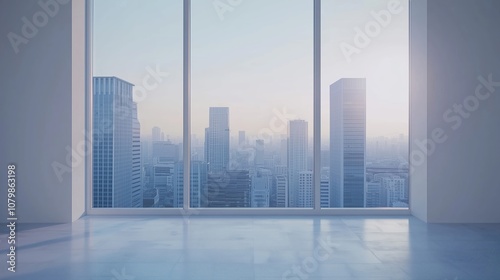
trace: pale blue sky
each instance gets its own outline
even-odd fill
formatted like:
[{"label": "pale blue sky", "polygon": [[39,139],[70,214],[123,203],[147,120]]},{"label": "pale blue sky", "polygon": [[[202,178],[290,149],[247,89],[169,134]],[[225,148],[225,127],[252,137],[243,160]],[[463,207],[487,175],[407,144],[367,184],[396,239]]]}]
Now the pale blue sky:
[{"label": "pale blue sky", "polygon": [[[267,127],[274,116],[273,110],[285,110],[299,118],[308,120],[312,136],[313,26],[313,0],[244,0],[220,18],[213,5],[213,0],[192,0],[192,132],[202,137],[204,128],[208,125],[208,106],[230,106],[230,124],[233,136],[240,130],[246,130],[248,134],[256,134]],[[140,86],[149,66],[154,69],[158,64],[162,71],[169,71],[169,76],[137,103],[143,136],[150,135],[152,126],[160,126],[171,138],[182,135],[182,0],[95,0],[94,29],[94,75],[117,76]],[[322,14],[322,126],[324,142],[328,142],[329,97],[328,86],[342,77],[367,77],[367,128],[368,136],[407,134],[408,126],[408,13],[407,1],[401,1],[405,11],[392,16],[391,22],[358,54],[353,55],[350,64],[339,49],[342,42],[353,44],[356,27],[364,28],[373,18],[370,12],[387,9],[388,0],[324,0]]]}]

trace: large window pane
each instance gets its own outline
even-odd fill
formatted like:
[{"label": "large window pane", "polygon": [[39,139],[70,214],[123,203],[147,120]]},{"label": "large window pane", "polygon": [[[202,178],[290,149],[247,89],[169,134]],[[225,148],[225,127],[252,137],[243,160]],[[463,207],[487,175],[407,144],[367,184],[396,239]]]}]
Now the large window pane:
[{"label": "large window pane", "polygon": [[250,1],[215,1],[192,1],[192,8],[192,143],[191,207],[312,207],[312,144],[313,16],[313,2],[298,0],[254,0]]},{"label": "large window pane", "polygon": [[409,51],[408,0],[329,0],[322,2],[322,139],[321,206],[325,208],[334,207],[408,207],[408,155],[409,93],[408,78],[409,74],[408,55]]},{"label": "large window pane", "polygon": [[93,58],[93,165],[92,206],[98,208],[161,207],[182,207],[182,187],[176,189],[176,178],[183,177],[175,172],[183,172],[178,167],[182,154],[182,0],[151,0],[147,1],[133,0],[94,0]]}]

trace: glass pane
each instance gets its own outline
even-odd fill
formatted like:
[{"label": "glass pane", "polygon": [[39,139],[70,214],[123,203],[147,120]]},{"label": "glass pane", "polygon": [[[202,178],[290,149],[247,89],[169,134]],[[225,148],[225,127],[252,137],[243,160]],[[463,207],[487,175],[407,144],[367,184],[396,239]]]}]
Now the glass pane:
[{"label": "glass pane", "polygon": [[409,32],[408,1],[384,0],[329,0],[322,2],[322,136],[321,207],[408,207],[408,173],[409,77]]},{"label": "glass pane", "polygon": [[182,207],[182,190],[175,189],[177,172],[183,172],[176,167],[181,160],[182,148],[182,9],[183,1],[94,0],[93,58],[93,185],[92,189],[93,207],[102,208],[159,207]]},{"label": "glass pane", "polygon": [[192,1],[192,159],[193,167],[191,190],[191,207],[312,207],[312,124],[313,2],[298,0],[254,0],[244,1]]}]

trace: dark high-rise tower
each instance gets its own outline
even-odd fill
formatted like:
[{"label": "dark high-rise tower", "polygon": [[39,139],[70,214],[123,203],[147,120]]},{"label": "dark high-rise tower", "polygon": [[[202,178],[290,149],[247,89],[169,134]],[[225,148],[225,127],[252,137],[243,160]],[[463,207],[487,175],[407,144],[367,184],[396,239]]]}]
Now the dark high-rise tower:
[{"label": "dark high-rise tower", "polygon": [[219,172],[227,170],[229,166],[229,132],[229,107],[209,107],[209,126],[205,132],[205,154],[209,172]]},{"label": "dark high-rise tower", "polygon": [[132,84],[115,77],[94,77],[93,82],[93,207],[134,207],[139,206],[137,189],[140,185],[137,169],[140,158],[140,139],[137,134],[139,126],[136,116],[136,109],[132,97]]},{"label": "dark high-rise tower", "polygon": [[308,140],[308,123],[304,120],[293,120],[289,122],[288,132],[287,155],[288,165],[287,163],[288,177],[288,199],[289,207],[299,207],[299,174],[303,171],[307,171],[307,162]]},{"label": "dark high-rise tower", "polygon": [[337,81],[330,86],[330,185],[331,189],[330,196],[330,202],[332,207],[365,207],[365,165],[366,121],[366,80],[363,78],[345,78]]}]

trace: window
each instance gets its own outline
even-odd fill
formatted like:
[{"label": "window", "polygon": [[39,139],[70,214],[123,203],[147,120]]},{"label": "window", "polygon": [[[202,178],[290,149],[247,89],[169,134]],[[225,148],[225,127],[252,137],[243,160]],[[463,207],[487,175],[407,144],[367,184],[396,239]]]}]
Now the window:
[{"label": "window", "polygon": [[[217,13],[211,1],[192,1],[192,106],[191,110],[192,128],[192,164],[207,174],[202,179],[193,172],[191,200],[193,207],[236,207],[240,208],[312,207],[312,183],[299,181],[300,173],[312,171],[312,122],[313,6],[311,1],[293,0],[254,0],[243,2],[231,12]],[[201,179],[205,185],[198,184]]]},{"label": "window", "polygon": [[376,0],[333,0],[322,2],[322,157],[322,166],[321,170],[322,184],[329,185],[328,200],[321,207],[408,207],[408,168],[409,94],[409,51],[408,1]]},{"label": "window", "polygon": [[182,207],[182,187],[177,188],[178,166],[182,153],[182,1],[94,0],[93,55],[93,164],[94,168],[93,181],[93,208],[133,208]]},{"label": "window", "polygon": [[[93,0],[92,98],[93,150],[92,208],[178,208],[184,208],[185,195],[189,195],[189,207],[204,211],[214,208],[264,208],[271,212],[280,208],[298,208],[305,213],[327,211],[331,208],[408,208],[408,125],[409,21],[407,0],[321,0],[321,45],[314,46],[315,0],[183,1]],[[314,85],[314,56],[321,49],[321,62],[321,118],[320,153],[314,154]],[[183,74],[186,54],[191,58],[189,77]],[[184,143],[190,143],[190,157],[183,155]],[[320,158],[321,166],[314,166],[314,158]],[[190,124],[190,132],[183,131],[184,124]],[[182,44],[189,34],[190,46]],[[183,97],[189,97],[190,106],[186,106]],[[183,175],[189,163],[190,176]],[[320,181],[315,182],[316,174],[320,174]],[[186,80],[190,88],[182,88]],[[182,27],[189,22],[190,30]]]}]

